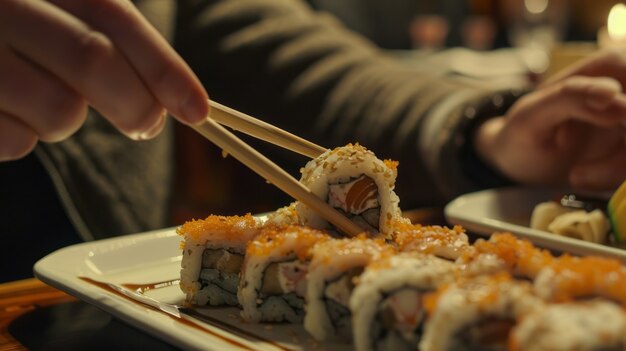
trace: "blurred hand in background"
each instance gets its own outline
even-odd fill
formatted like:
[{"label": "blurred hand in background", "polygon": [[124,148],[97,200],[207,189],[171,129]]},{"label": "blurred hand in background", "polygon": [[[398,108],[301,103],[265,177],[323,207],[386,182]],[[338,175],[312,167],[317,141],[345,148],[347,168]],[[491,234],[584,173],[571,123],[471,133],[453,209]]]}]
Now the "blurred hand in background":
[{"label": "blurred hand in background", "polygon": [[521,98],[508,112],[505,116],[489,120],[478,129],[475,140],[478,153],[489,163],[517,182],[536,184],[552,184],[567,183],[577,189],[594,190],[610,190],[618,186],[626,177],[626,128],[626,95],[622,89],[626,84],[626,49],[614,49],[600,52],[567,69],[539,86],[536,90]]}]

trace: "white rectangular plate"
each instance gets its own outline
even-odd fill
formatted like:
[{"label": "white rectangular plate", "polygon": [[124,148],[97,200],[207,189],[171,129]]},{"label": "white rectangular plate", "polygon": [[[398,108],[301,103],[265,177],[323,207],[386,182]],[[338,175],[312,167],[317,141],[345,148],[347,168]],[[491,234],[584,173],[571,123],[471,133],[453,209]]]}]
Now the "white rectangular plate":
[{"label": "white rectangular plate", "polygon": [[618,248],[560,236],[546,232],[529,228],[530,218],[534,207],[541,202],[549,201],[565,194],[565,190],[559,189],[514,187],[513,188],[491,189],[463,195],[450,202],[445,208],[445,215],[448,222],[462,226],[471,232],[481,235],[488,236],[497,231],[507,231],[529,240],[538,246],[557,251],[571,253],[577,255],[598,255],[612,257],[626,263],[626,250]]},{"label": "white rectangular plate", "polygon": [[[305,332],[301,325],[285,324],[247,324],[240,321],[238,308],[201,308],[201,313],[213,319],[214,323],[199,322],[199,328],[88,282],[81,278],[88,278],[101,282],[117,284],[148,284],[178,279],[181,259],[180,238],[172,228],[158,231],[138,234],[74,245],[57,251],[41,259],[35,266],[35,275],[42,281],[94,305],[143,330],[174,345],[187,349],[210,350],[351,350],[351,345],[332,343],[317,343]],[[181,304],[185,296],[176,285],[147,291],[145,294],[161,302]]]}]

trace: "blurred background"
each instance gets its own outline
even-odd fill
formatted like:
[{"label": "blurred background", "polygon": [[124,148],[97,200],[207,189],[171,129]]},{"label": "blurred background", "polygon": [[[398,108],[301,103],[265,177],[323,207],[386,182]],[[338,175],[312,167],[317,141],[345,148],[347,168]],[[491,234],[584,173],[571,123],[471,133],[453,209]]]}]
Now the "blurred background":
[{"label": "blurred background", "polygon": [[544,45],[556,41],[592,41],[596,39],[598,29],[605,24],[611,7],[620,2],[613,0],[425,0],[311,0],[312,6],[318,10],[327,11],[335,15],[348,27],[364,35],[383,48],[390,49],[441,49],[447,47],[465,47],[478,50],[488,50],[505,47],[526,45],[534,41],[544,41]]},{"label": "blurred background", "polygon": [[[393,56],[409,65],[437,66],[443,74],[453,75],[485,84],[509,86],[522,86],[534,84],[566,66],[602,47],[624,44],[626,35],[626,6],[615,0],[357,0],[309,0],[310,5],[317,10],[332,14],[349,28],[363,35]],[[177,142],[176,157],[177,163],[176,190],[172,208],[172,223],[179,224],[192,218],[203,218],[210,214],[229,215],[270,211],[287,204],[293,200],[230,157],[223,158],[220,150],[187,128],[177,124],[175,133]],[[290,170],[292,175],[300,177],[296,170]],[[308,161],[303,158],[299,161],[302,166]]]}]

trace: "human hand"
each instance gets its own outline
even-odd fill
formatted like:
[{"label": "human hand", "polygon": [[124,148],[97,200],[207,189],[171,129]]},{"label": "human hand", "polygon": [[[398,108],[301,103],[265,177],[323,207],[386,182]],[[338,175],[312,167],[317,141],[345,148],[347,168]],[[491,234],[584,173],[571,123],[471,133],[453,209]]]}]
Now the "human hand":
[{"label": "human hand", "polygon": [[0,161],[19,158],[31,151],[39,140],[50,142],[63,140],[75,132],[85,122],[87,105],[92,106],[122,132],[133,139],[150,139],[163,129],[166,110],[185,123],[197,123],[208,114],[208,96],[193,72],[128,0],[0,0]]},{"label": "human hand", "polygon": [[545,86],[553,84],[573,76],[606,77],[611,77],[620,83],[622,87],[626,87],[626,47],[618,47],[601,50],[575,63],[560,71],[540,86]]},{"label": "human hand", "polygon": [[[505,116],[489,120],[479,127],[475,136],[476,148],[479,155],[494,167],[513,180],[521,183],[532,184],[567,184],[577,189],[594,190],[607,190],[616,188],[626,177],[626,147],[625,140],[626,130],[622,124],[626,119],[626,96],[622,90],[623,84],[620,79],[604,77],[565,75],[541,86],[516,102]],[[584,72],[591,69],[588,65],[585,70],[576,72]],[[618,76],[626,71],[613,73]]]}]

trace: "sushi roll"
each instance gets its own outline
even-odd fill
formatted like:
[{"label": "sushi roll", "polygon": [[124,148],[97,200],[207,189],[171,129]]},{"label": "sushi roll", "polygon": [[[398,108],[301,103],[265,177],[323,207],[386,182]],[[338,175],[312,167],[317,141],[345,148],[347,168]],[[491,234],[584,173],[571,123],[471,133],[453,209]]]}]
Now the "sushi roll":
[{"label": "sushi roll", "polygon": [[312,251],[313,257],[309,266],[306,300],[306,314],[304,320],[304,329],[319,341],[336,338],[343,341],[351,339],[351,315],[349,305],[349,300],[355,285],[358,283],[358,278],[369,263],[391,256],[395,253],[394,247],[386,244],[383,239],[370,239],[363,235],[350,239],[333,239],[315,245]]},{"label": "sushi roll", "polygon": [[583,301],[548,305],[524,317],[511,333],[510,351],[621,351],[626,349],[626,316],[620,306],[611,302],[599,300]]},{"label": "sushi roll", "polygon": [[291,226],[283,228],[274,227],[263,229],[262,233],[248,243],[244,260],[238,296],[239,302],[242,307],[242,318],[248,322],[301,322],[304,315],[304,298],[306,291],[306,276],[311,256],[310,249],[317,243],[331,238],[321,231],[303,227]]},{"label": "sushi roll", "polygon": [[526,281],[515,281],[507,274],[501,273],[491,276],[481,276],[467,280],[460,280],[454,284],[441,289],[435,294],[428,296],[425,300],[425,305],[431,311],[418,347],[423,351],[501,350],[506,350],[509,334],[512,328],[522,316],[542,306],[542,301],[534,296],[530,284]]},{"label": "sushi roll", "polygon": [[275,211],[268,214],[265,224],[269,226],[273,226],[284,227],[292,225],[300,225],[301,223],[300,216],[296,209],[298,202],[296,201],[287,206],[280,208]]},{"label": "sushi roll", "polygon": [[[555,259],[549,251],[535,247],[530,241],[518,238],[511,233],[502,232],[492,234],[488,240],[478,239],[459,259],[458,263],[464,265],[469,269],[474,269],[478,266],[483,266],[486,264],[493,266],[494,270],[503,270],[508,272],[517,278],[528,279],[534,279],[540,271],[551,264]],[[482,272],[486,272],[486,267],[482,267]]]},{"label": "sushi roll", "polygon": [[593,256],[581,257],[576,257],[568,255],[563,255],[554,260],[551,264],[541,270],[534,281],[534,289],[536,294],[547,301],[560,302],[594,297],[607,299],[621,304],[626,307],[626,269],[620,262],[614,259]]},{"label": "sushi roll", "polygon": [[393,231],[392,239],[398,246],[399,251],[412,251],[427,254],[432,254],[439,257],[451,260],[456,260],[464,252],[470,249],[469,241],[464,229],[460,226],[455,226],[451,229],[439,226],[424,226],[417,224],[398,222],[392,224]]},{"label": "sushi roll", "polygon": [[203,220],[195,220],[187,222],[177,229],[177,233],[183,237],[180,287],[186,295],[186,302],[193,305],[209,305],[213,306],[226,305],[238,305],[237,292],[239,281],[239,275],[244,258],[247,242],[260,233],[263,221],[249,214],[244,216],[235,216],[229,217],[212,215]]},{"label": "sushi roll", "polygon": [[415,350],[418,344],[423,322],[425,318],[425,312],[422,302],[423,294],[433,291],[443,284],[452,283],[458,273],[460,267],[449,261],[441,259],[431,255],[426,255],[415,252],[405,252],[373,263],[367,266],[350,298],[350,307],[352,315],[354,349],[361,351],[370,350]]},{"label": "sushi roll", "polygon": [[[357,144],[350,144],[346,146],[333,149],[312,160],[301,170],[302,176],[300,181],[319,197],[326,200],[329,204],[346,215],[366,232],[377,233],[382,233],[389,238],[391,233],[391,222],[396,221],[409,221],[403,218],[399,206],[399,198],[394,191],[398,162],[378,159],[375,154],[364,147]],[[296,208],[300,224],[319,229],[330,229],[331,225],[311,209],[301,203],[297,203]]]}]

